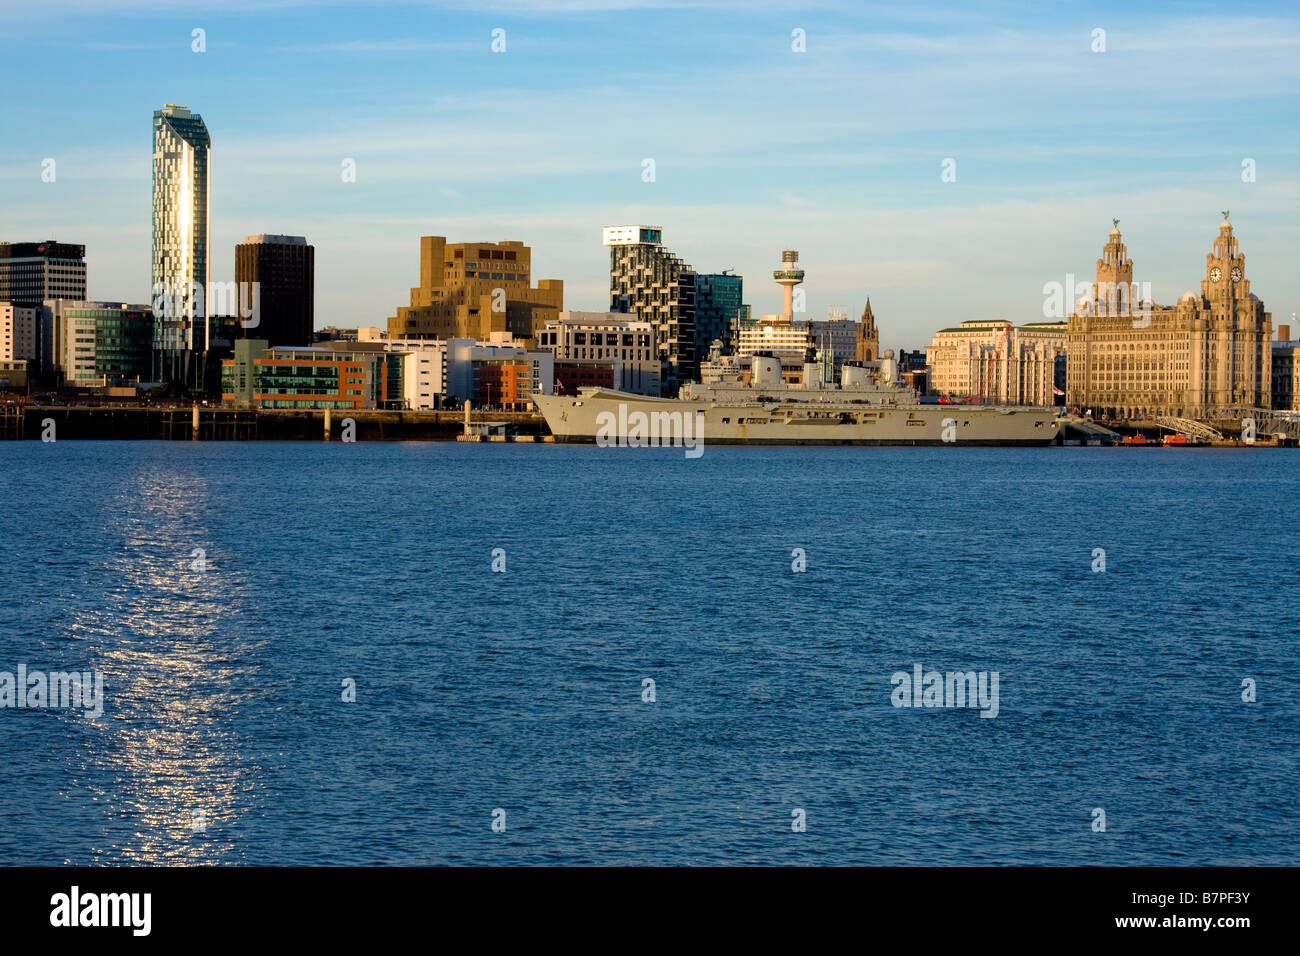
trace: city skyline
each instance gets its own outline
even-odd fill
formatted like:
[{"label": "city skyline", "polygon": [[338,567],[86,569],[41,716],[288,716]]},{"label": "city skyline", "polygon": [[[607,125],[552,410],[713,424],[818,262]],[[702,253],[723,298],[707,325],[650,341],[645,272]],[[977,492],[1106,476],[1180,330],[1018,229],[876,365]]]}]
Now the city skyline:
[{"label": "city skyline", "polygon": [[[9,107],[12,136],[0,150],[0,197],[10,242],[50,238],[87,245],[90,298],[148,302],[149,162],[140,116],[169,102],[201,112],[212,132],[212,281],[234,279],[234,245],[251,232],[304,235],[318,248],[317,325],[381,325],[410,289],[418,236],[438,234],[473,242],[523,241],[535,250],[534,273],[565,279],[567,308],[596,311],[608,308],[607,262],[599,230],[616,222],[654,222],[669,231],[671,250],[698,268],[742,274],[754,316],[781,311],[780,292],[765,279],[775,249],[801,249],[809,319],[872,297],[883,343],[916,348],[936,330],[967,319],[1041,320],[1046,283],[1087,274],[1112,217],[1120,218],[1140,276],[1160,304],[1172,304],[1196,277],[1186,273],[1219,209],[1231,207],[1259,290],[1280,323],[1300,306],[1300,284],[1287,256],[1298,238],[1297,131],[1278,117],[1287,79],[1297,79],[1300,21],[1279,4],[1266,16],[1175,20],[1163,4],[1093,6],[1083,13],[1035,11],[1032,30],[1011,4],[978,18],[925,8],[765,7],[738,21],[725,4],[676,11],[638,3],[530,4],[524,12],[385,4],[359,22],[353,5],[294,3],[259,13],[240,3],[198,16],[143,2],[88,5],[55,0],[70,15],[54,27],[13,7],[3,48],[19,75],[36,75],[32,51],[41,50],[42,98]],[[159,69],[113,75],[117,58],[144,55]],[[51,124],[75,95],[84,124]],[[54,182],[41,181],[46,158],[56,162]],[[1093,52],[1095,29],[1105,29],[1105,52]],[[945,159],[954,159],[955,182],[943,182]],[[356,182],[340,175],[355,160]],[[491,52],[497,28],[505,50]]]}]

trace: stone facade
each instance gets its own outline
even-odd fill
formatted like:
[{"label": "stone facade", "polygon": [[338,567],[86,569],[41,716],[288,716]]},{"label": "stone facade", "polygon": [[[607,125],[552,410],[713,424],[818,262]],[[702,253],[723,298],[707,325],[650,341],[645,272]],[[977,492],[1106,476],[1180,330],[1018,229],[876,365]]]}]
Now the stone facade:
[{"label": "stone facade", "polygon": [[961,398],[981,396],[996,404],[1053,406],[1061,358],[1065,355],[1067,335],[1065,323],[1032,323],[1017,327],[1008,322],[968,321],[936,333],[927,351],[928,388],[941,395]]},{"label": "stone facade", "polygon": [[880,357],[879,336],[875,323],[869,297],[868,297],[859,323],[856,353],[856,360],[860,363],[866,363],[878,361]]},{"label": "stone facade", "polygon": [[1300,411],[1300,342],[1290,341],[1290,327],[1286,325],[1279,325],[1277,338],[1272,344],[1272,365],[1271,384],[1272,408],[1277,410]]},{"label": "stone facade", "polygon": [[1089,295],[1080,300],[1068,321],[1067,404],[1100,416],[1133,419],[1164,415],[1201,419],[1214,410],[1233,406],[1268,407],[1272,401],[1271,317],[1245,277],[1245,261],[1226,215],[1206,262],[1200,293],[1187,291],[1174,306],[1160,306],[1147,301],[1135,302],[1133,268],[1116,223],[1097,267],[1097,279]]}]

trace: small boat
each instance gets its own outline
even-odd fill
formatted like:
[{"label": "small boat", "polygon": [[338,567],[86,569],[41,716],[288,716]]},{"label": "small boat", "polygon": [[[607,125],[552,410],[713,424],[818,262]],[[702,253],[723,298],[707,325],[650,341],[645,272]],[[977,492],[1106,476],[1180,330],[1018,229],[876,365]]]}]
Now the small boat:
[{"label": "small boat", "polygon": [[1121,445],[1150,445],[1155,443],[1142,434],[1134,434],[1136,435],[1125,436],[1122,440]]},{"label": "small boat", "polygon": [[1162,443],[1165,446],[1193,446],[1205,444],[1201,439],[1191,438],[1180,434],[1174,433],[1163,436]]}]

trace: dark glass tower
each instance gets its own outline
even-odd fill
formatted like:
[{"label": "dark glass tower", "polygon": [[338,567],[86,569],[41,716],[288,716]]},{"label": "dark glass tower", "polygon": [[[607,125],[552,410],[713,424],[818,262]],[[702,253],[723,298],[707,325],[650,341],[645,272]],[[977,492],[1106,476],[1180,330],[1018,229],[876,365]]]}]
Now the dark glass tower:
[{"label": "dark glass tower", "polygon": [[[253,318],[243,318],[244,336],[268,340],[271,347],[312,345],[314,324],[314,249],[304,237],[264,234],[246,237],[236,248],[235,277],[243,302],[257,301],[256,325]],[[257,295],[247,290],[257,289]]]}]

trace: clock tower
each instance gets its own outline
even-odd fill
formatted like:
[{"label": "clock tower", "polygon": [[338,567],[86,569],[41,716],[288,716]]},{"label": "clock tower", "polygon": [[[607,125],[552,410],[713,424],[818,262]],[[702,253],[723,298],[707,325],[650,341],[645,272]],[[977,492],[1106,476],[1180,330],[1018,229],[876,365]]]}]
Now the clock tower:
[{"label": "clock tower", "polygon": [[1206,278],[1202,283],[1202,296],[1216,315],[1232,315],[1242,302],[1250,302],[1249,282],[1244,275],[1244,255],[1239,252],[1237,240],[1234,235],[1225,209],[1219,233],[1213,243],[1213,251],[1206,256]]}]

